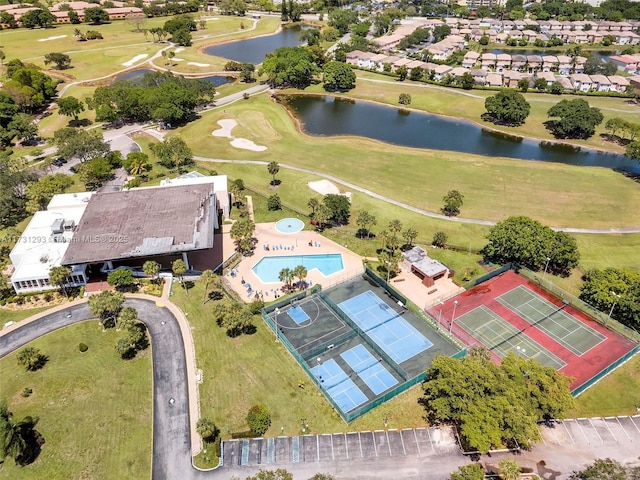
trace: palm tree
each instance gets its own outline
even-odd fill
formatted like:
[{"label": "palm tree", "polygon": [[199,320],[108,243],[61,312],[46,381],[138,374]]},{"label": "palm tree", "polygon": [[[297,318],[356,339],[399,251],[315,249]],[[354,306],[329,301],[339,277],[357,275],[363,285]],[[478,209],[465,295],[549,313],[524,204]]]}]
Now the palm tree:
[{"label": "palm tree", "polygon": [[137,154],[135,155],[130,154],[131,156],[129,164],[129,173],[133,175],[138,175],[147,171],[148,171],[149,167],[148,156],[141,152],[134,152]]},{"label": "palm tree", "polygon": [[31,347],[26,347],[18,353],[17,360],[19,365],[25,367],[27,370],[32,371],[36,370],[42,366],[46,358],[40,351],[39,349]]},{"label": "palm tree", "polygon": [[179,260],[175,260],[172,264],[172,269],[173,273],[179,277],[182,284],[188,296],[188,289],[187,289],[184,281],[183,280],[183,275],[186,273],[187,269],[185,262],[183,260],[177,259]]},{"label": "palm tree", "polygon": [[157,262],[150,260],[149,260],[144,263],[142,268],[144,273],[148,276],[154,278],[154,280],[157,280],[157,275],[159,274],[160,268],[160,264]]},{"label": "palm tree", "polygon": [[272,186],[276,186],[276,181],[275,176],[279,171],[279,164],[275,161],[271,161],[268,165],[268,171],[272,176],[272,180],[271,184]]},{"label": "palm tree", "polygon": [[393,237],[396,237],[396,234],[400,232],[402,229],[402,224],[399,220],[395,219],[390,222],[388,227]]},{"label": "palm tree", "polygon": [[413,244],[413,242],[417,237],[418,233],[417,232],[414,228],[408,227],[402,234],[404,240],[405,240],[406,244],[410,246],[410,248]]},{"label": "palm tree", "polygon": [[316,223],[317,229],[322,229],[324,225],[328,222],[332,214],[330,209],[324,204],[320,204],[317,208],[314,215],[314,219]]},{"label": "palm tree", "polygon": [[382,230],[378,235],[382,243],[381,247],[382,249],[386,249],[388,241],[389,241],[389,234],[386,230]]},{"label": "palm tree", "polygon": [[279,273],[279,280],[284,283],[285,283],[285,285],[289,290],[290,286],[290,283],[293,278],[293,272],[290,268],[284,267]]},{"label": "palm tree", "polygon": [[292,273],[293,277],[298,279],[299,281],[299,286],[300,290],[303,290],[305,285],[304,281],[306,277],[308,272],[306,268],[303,265],[299,265],[294,268]]},{"label": "palm tree", "polygon": [[244,190],[242,183],[235,181],[230,184],[229,188],[229,192],[233,197],[233,204],[237,206],[243,203],[241,197]]},{"label": "palm tree", "polygon": [[219,430],[211,419],[205,417],[201,417],[197,422],[196,431],[202,438],[205,443],[209,443],[213,442],[219,433]]},{"label": "palm tree", "polygon": [[314,197],[313,197],[311,198],[310,198],[307,205],[311,210],[311,218],[314,218],[316,210],[320,206],[320,202],[318,198]]},{"label": "palm tree", "polygon": [[505,458],[499,462],[499,466],[500,476],[505,480],[517,480],[519,476],[521,470],[519,465],[514,459]]},{"label": "palm tree", "polygon": [[118,315],[117,320],[117,330],[122,330],[120,329],[128,330],[137,323],[138,319],[137,309],[128,306],[122,309]]},{"label": "palm tree", "polygon": [[214,272],[213,271],[208,269],[208,270],[203,271],[200,278],[201,282],[203,282],[204,286],[203,304],[206,303],[206,299],[207,297],[209,284],[214,280],[216,276]]},{"label": "palm tree", "polygon": [[72,272],[70,268],[62,266],[55,266],[50,269],[49,273],[49,277],[50,283],[57,286],[62,289],[66,297],[68,298],[68,294],[66,288],[67,280],[69,276]]}]

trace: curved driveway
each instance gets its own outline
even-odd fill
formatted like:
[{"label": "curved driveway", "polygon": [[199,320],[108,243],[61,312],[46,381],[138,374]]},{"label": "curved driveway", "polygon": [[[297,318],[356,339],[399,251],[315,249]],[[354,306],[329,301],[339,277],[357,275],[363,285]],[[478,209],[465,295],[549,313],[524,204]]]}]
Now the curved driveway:
[{"label": "curved driveway", "polygon": [[[196,473],[191,464],[191,447],[186,358],[182,335],[178,321],[167,308],[159,308],[152,300],[127,299],[126,304],[137,309],[140,317],[147,326],[151,338],[152,348],[154,405],[152,479],[185,479],[196,478]],[[84,302],[47,315],[37,320],[20,326],[0,336],[0,358],[41,336],[69,325],[96,318],[89,310],[88,304]],[[72,317],[66,318],[70,312]]]}]

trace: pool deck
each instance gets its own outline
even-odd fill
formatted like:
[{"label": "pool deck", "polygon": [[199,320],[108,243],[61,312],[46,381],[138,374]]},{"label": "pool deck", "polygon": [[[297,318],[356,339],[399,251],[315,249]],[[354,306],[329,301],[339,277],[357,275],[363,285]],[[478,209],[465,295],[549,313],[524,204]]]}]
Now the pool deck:
[{"label": "pool deck", "polygon": [[[249,302],[253,299],[256,292],[262,292],[264,301],[268,303],[275,300],[276,296],[282,295],[281,287],[285,284],[281,282],[271,283],[263,283],[251,269],[262,259],[268,257],[295,255],[342,254],[343,270],[329,276],[325,276],[317,269],[310,270],[306,278],[307,282],[311,281],[312,285],[320,284],[325,288],[347,280],[361,274],[364,270],[361,257],[347,249],[313,231],[304,230],[294,234],[286,234],[276,231],[275,223],[256,224],[254,236],[258,242],[255,247],[253,255],[244,258],[237,266],[237,274],[233,277],[225,271],[225,277],[239,294],[244,301]],[[253,293],[248,296],[246,285],[247,283],[251,285]],[[279,246],[293,248],[288,250],[284,249],[273,250],[273,246]],[[269,246],[269,250],[265,250],[265,246]]]}]

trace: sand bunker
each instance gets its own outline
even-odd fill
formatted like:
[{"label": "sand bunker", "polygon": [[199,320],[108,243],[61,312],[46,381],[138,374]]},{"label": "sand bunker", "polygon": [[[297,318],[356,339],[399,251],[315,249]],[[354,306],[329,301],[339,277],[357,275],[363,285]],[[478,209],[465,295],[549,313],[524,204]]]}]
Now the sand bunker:
[{"label": "sand bunker", "polygon": [[268,147],[255,144],[253,141],[247,139],[241,138],[235,138],[229,143],[236,148],[249,150],[258,152],[267,150]]},{"label": "sand bunker", "polygon": [[232,139],[231,140],[230,144],[236,148],[254,151],[263,151],[268,150],[266,146],[257,145],[253,141],[242,138],[236,138],[232,136],[231,131],[238,123],[232,119],[224,119],[217,122],[221,128],[217,129],[212,132],[212,136]]},{"label": "sand bunker", "polygon": [[337,186],[328,180],[319,180],[321,181],[309,182],[308,184],[309,188],[323,195],[332,194],[339,194],[340,192]]},{"label": "sand bunker", "polygon": [[175,58],[171,59],[172,61],[177,62],[181,62],[185,60],[183,58],[173,57]]},{"label": "sand bunker", "polygon": [[185,48],[183,47],[179,47],[174,50],[175,53],[179,53],[185,50]]},{"label": "sand bunker", "polygon": [[221,128],[213,131],[212,135],[216,137],[220,137],[233,138],[231,134],[232,129],[237,125],[236,120],[230,119],[224,119],[217,122]]},{"label": "sand bunker", "polygon": [[48,41],[60,39],[67,37],[67,35],[60,35],[58,36],[53,36],[46,38],[37,40],[40,42],[43,42]]},{"label": "sand bunker", "polygon": [[147,54],[141,54],[134,57],[134,58],[126,62],[122,63],[122,65],[128,67],[133,65],[139,61],[147,57],[149,55]]},{"label": "sand bunker", "polygon": [[192,62],[188,62],[187,65],[191,65],[199,67],[207,67],[211,65],[207,63]]}]

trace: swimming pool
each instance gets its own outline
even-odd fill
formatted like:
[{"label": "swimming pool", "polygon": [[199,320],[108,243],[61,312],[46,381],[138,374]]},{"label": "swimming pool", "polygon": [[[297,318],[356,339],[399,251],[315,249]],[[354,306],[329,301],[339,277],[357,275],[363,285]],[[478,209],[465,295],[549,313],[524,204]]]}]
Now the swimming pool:
[{"label": "swimming pool", "polygon": [[271,283],[280,282],[279,277],[280,271],[284,268],[288,268],[293,269],[297,266],[302,265],[309,271],[313,269],[318,269],[324,276],[328,276],[343,270],[343,260],[341,254],[320,254],[316,255],[299,255],[264,257],[251,269],[263,283]]},{"label": "swimming pool", "polygon": [[275,228],[278,232],[283,233],[289,234],[296,233],[300,232],[304,227],[304,223],[302,220],[295,218],[286,218],[276,222]]}]

